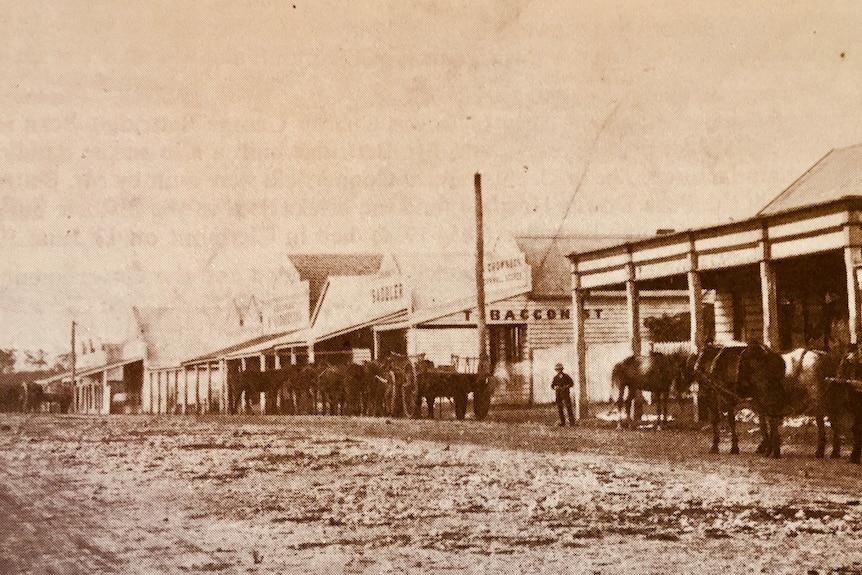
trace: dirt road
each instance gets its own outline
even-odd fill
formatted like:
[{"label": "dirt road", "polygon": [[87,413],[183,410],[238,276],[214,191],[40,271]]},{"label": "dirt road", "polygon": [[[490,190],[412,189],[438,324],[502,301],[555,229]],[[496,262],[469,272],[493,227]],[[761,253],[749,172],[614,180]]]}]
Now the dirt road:
[{"label": "dirt road", "polygon": [[0,415],[0,573],[720,573],[862,573],[862,468],[843,461],[815,461],[807,445],[787,445],[785,459],[771,462],[754,455],[707,455],[708,437],[696,432],[621,431],[597,428],[560,429],[540,424],[407,421],[307,417],[267,419],[40,416]]}]

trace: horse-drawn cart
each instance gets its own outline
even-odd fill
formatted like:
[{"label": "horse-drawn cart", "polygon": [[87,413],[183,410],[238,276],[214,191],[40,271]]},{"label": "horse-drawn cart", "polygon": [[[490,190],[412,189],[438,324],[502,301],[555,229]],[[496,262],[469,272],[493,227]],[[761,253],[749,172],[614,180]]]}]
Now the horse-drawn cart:
[{"label": "horse-drawn cart", "polygon": [[437,398],[450,398],[454,403],[456,419],[465,419],[470,394],[473,393],[473,409],[475,418],[480,421],[487,417],[494,385],[492,376],[481,376],[477,373],[466,373],[458,370],[459,363],[455,357],[452,364],[436,366],[422,355],[413,358],[393,355],[388,361],[388,383],[386,391],[386,403],[389,414],[393,416],[403,415],[408,418],[421,418],[422,399],[426,400],[429,417],[433,417],[434,404]]}]

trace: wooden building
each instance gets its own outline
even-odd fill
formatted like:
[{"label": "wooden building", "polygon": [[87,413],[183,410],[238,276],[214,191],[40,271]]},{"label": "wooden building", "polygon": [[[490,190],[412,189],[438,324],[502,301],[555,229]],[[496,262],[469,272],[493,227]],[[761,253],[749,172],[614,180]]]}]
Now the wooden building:
[{"label": "wooden building", "polygon": [[[229,412],[228,401],[236,404],[237,398],[229,397],[231,379],[244,371],[268,371],[286,365],[298,365],[318,361],[336,363],[371,359],[372,338],[370,324],[380,319],[379,313],[385,318],[400,311],[390,302],[372,302],[371,293],[385,263],[381,254],[291,254],[286,256],[285,264],[291,271],[292,280],[277,306],[264,307],[263,318],[272,317],[276,320],[264,320],[270,328],[254,338],[237,339],[226,345],[196,356],[187,356],[181,363],[181,369],[193,373],[196,379],[202,374],[206,381],[215,374],[220,395],[219,411]],[[266,412],[274,406],[266,406],[264,397],[249,398],[256,412]]]},{"label": "wooden building", "polygon": [[590,371],[589,298],[599,290],[623,290],[626,294],[626,319],[629,353],[644,352],[641,324],[643,313],[642,293],[646,290],[687,289],[690,315],[690,344],[693,350],[701,348],[706,338],[703,305],[705,293],[714,292],[715,340],[757,340],[779,351],[804,346],[829,350],[846,343],[858,344],[860,331],[860,284],[862,273],[862,145],[830,151],[757,214],[742,221],[622,243],[597,250],[574,250],[570,253],[578,399],[581,415],[586,415],[587,375]]}]

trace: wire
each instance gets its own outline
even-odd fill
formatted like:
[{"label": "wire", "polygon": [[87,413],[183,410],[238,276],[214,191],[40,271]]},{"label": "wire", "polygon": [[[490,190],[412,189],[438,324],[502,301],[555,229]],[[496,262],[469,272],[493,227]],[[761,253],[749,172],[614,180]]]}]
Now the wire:
[{"label": "wire", "polygon": [[536,272],[538,274],[542,269],[546,261],[555,242],[559,237],[571,210],[577,195],[581,189],[591,163],[596,148],[600,138],[611,119],[620,107],[620,103],[617,102],[598,128],[588,152],[587,159],[579,179],[571,196],[565,211],[558,227],[547,247]]}]

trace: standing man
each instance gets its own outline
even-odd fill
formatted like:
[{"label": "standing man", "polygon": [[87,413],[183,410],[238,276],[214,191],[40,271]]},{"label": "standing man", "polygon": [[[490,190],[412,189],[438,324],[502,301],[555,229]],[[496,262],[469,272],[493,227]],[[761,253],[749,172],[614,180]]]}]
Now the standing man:
[{"label": "standing man", "polygon": [[563,366],[560,362],[555,365],[556,374],[552,381],[551,388],[555,390],[556,403],[558,408],[560,421],[559,426],[565,426],[566,421],[564,411],[564,405],[568,414],[569,422],[569,426],[574,425],[574,418],[569,390],[573,387],[574,383],[571,377],[563,371]]}]

